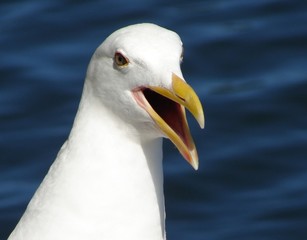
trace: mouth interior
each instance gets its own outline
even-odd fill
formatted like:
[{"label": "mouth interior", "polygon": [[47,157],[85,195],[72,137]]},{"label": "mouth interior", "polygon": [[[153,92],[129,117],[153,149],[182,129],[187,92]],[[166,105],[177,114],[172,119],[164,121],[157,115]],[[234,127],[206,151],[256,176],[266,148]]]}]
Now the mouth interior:
[{"label": "mouth interior", "polygon": [[184,128],[185,124],[185,120],[182,108],[182,106],[168,98],[161,95],[148,88],[144,88],[146,89],[143,89],[143,93],[146,99],[151,106],[154,110],[174,131],[182,140],[187,146],[189,146],[189,142]]}]

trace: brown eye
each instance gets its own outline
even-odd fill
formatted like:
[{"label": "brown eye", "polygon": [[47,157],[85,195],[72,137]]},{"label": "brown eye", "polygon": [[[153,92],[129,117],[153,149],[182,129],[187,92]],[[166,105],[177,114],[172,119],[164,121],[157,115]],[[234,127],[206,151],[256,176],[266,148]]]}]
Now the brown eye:
[{"label": "brown eye", "polygon": [[122,53],[116,52],[114,56],[114,60],[117,66],[122,67],[128,65],[129,61],[121,54]]}]

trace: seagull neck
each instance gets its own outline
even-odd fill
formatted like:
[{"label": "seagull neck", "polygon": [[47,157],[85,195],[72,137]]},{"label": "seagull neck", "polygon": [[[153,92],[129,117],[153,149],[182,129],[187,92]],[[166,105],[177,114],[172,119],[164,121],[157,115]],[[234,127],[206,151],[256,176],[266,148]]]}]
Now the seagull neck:
[{"label": "seagull neck", "polygon": [[82,98],[72,131],[65,147],[63,157],[58,161],[67,162],[66,166],[73,165],[66,173],[71,185],[69,192],[75,191],[77,200],[70,199],[77,204],[76,208],[86,216],[90,216],[88,220],[95,219],[101,222],[100,229],[106,233],[119,224],[121,230],[117,233],[123,239],[129,239],[129,233],[133,240],[136,233],[142,235],[141,239],[164,239],[164,205],[162,159],[162,139],[139,139],[127,126],[123,126],[122,121],[111,115],[111,113],[93,101]]},{"label": "seagull neck", "polygon": [[97,109],[95,103],[82,98],[78,113],[75,119],[74,125],[68,140],[63,146],[45,178],[29,204],[27,209],[11,236],[10,239],[38,240],[43,239],[88,239],[88,235],[93,239],[160,240],[165,239],[164,220],[164,207],[162,161],[162,139],[155,139],[137,140],[137,138],[129,138],[128,131],[117,127],[121,122],[111,118],[103,108]]}]

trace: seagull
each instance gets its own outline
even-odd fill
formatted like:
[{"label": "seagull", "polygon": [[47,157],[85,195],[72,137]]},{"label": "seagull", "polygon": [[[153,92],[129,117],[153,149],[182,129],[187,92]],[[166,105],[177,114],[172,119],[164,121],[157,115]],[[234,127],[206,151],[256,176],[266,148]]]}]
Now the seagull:
[{"label": "seagull", "polygon": [[181,154],[194,169],[198,169],[198,157],[196,148],[187,123],[185,109],[189,110],[203,129],[204,127],[204,115],[201,103],[194,90],[185,82],[180,67],[183,56],[183,47],[180,37],[174,32],[150,23],[141,23],[122,28],[111,34],[96,50],[89,63],[79,107],[68,139],[61,148],[53,164],[28,205],[26,210],[8,240],[129,240],[166,240],[162,161],[162,138],[168,138],[173,142]]}]

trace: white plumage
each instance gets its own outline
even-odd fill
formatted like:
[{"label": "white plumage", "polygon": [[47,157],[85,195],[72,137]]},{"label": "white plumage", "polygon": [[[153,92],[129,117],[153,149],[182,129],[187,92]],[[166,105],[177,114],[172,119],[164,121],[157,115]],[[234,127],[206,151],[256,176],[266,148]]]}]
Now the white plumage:
[{"label": "white plumage", "polygon": [[69,138],[62,147],[56,159],[42,183],[29,204],[22,218],[8,240],[103,240],[156,240],[165,239],[165,227],[162,162],[162,137],[167,137],[171,139],[186,159],[197,169],[198,164],[197,153],[186,123],[184,106],[189,109],[203,128],[204,119],[201,105],[194,91],[184,82],[180,68],[182,44],[178,34],[152,24],[137,24],[118,30],[108,37],[95,52],[89,65],[80,104]]}]

